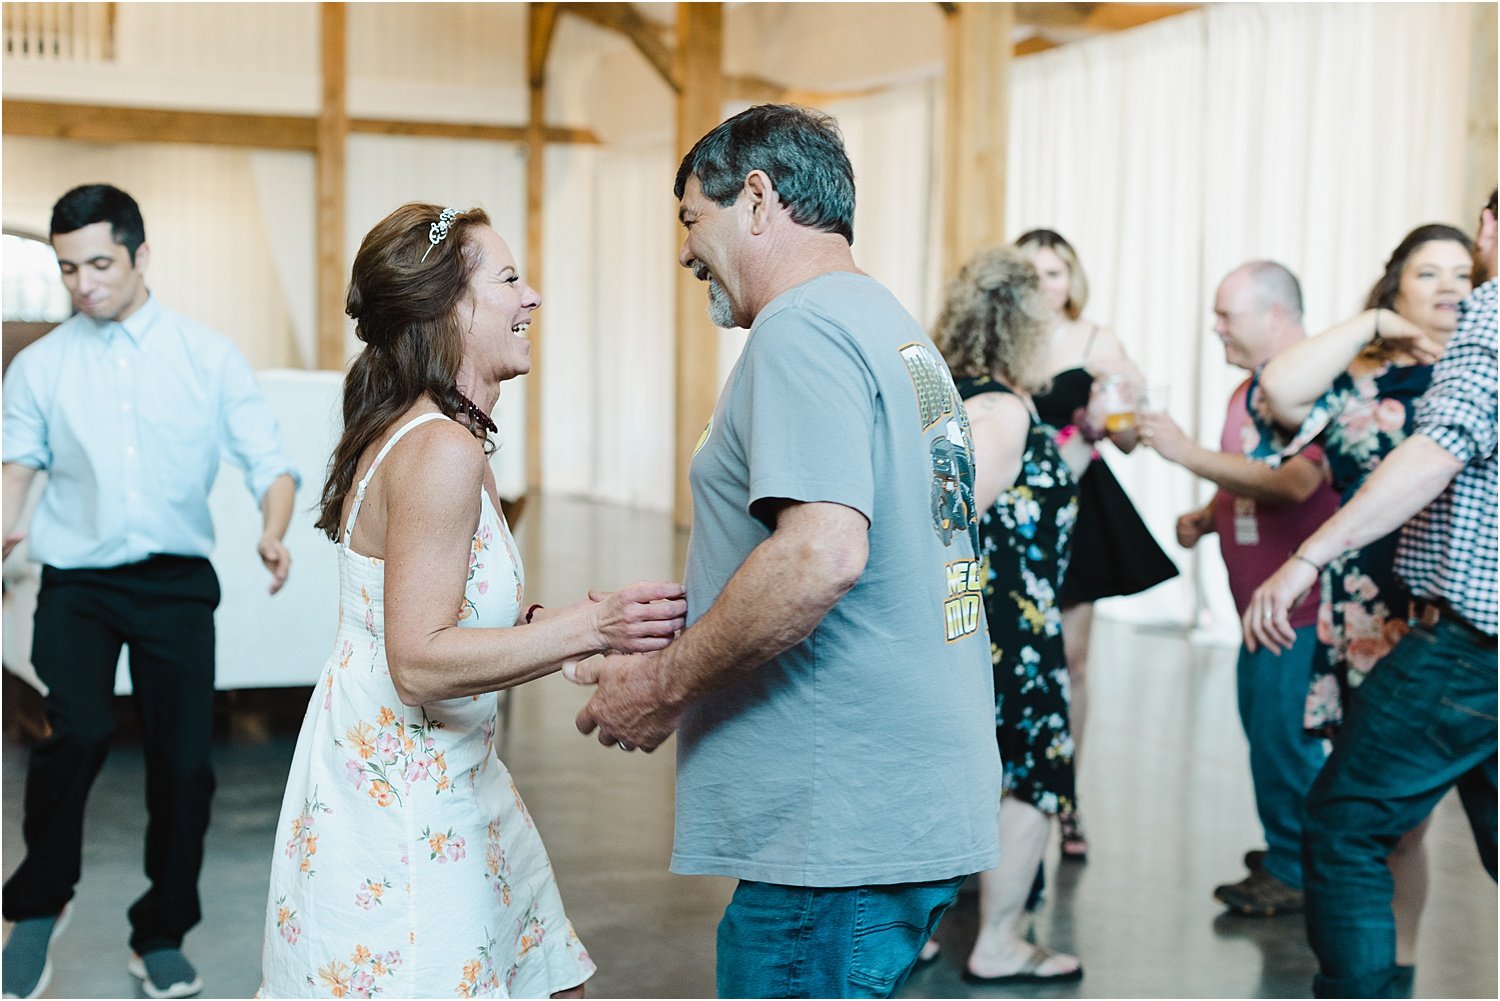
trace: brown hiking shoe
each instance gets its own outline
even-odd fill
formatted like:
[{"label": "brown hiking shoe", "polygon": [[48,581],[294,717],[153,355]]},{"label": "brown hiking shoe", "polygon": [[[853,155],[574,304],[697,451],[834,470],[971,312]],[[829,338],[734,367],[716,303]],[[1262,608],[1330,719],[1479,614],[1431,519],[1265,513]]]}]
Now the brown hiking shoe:
[{"label": "brown hiking shoe", "polygon": [[1302,891],[1292,888],[1261,869],[1253,871],[1239,883],[1222,885],[1215,888],[1214,897],[1226,905],[1230,911],[1246,916],[1263,917],[1299,913],[1304,910],[1304,897]]}]

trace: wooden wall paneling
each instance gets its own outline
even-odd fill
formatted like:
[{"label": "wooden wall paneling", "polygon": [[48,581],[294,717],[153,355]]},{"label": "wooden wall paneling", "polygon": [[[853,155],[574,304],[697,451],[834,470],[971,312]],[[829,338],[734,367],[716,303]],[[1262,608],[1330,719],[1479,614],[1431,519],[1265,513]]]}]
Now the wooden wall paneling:
[{"label": "wooden wall paneling", "polygon": [[317,219],[316,244],[317,358],[319,368],[340,370],[344,367],[345,341],[345,289],[344,234],[346,203],[345,163],[349,121],[347,116],[346,11],[341,3],[320,3],[322,99],[316,126],[316,187]]},{"label": "wooden wall paneling", "polygon": [[962,3],[949,15],[946,69],[946,96],[943,273],[946,281],[975,251],[1004,242],[1005,177],[1011,52],[1016,3]]},{"label": "wooden wall paneling", "polygon": [[[718,332],[706,316],[704,285],[685,269],[678,268],[676,282],[676,422],[674,522],[680,527],[690,526],[692,507],[688,471],[693,452],[713,411],[717,393]],[[719,124],[723,117],[723,4],[681,2],[677,3],[677,39],[673,73],[682,84],[677,101],[677,147],[681,156],[703,135]]]}]

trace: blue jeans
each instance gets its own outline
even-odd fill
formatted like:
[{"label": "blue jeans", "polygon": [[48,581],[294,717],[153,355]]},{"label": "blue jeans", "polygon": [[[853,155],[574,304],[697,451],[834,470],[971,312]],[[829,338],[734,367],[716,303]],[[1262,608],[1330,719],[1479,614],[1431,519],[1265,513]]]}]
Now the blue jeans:
[{"label": "blue jeans", "polygon": [[1249,748],[1250,767],[1257,810],[1269,849],[1263,867],[1266,872],[1289,886],[1300,889],[1303,884],[1301,852],[1303,811],[1307,793],[1327,757],[1325,741],[1308,735],[1303,728],[1304,710],[1317,638],[1315,625],[1297,629],[1294,646],[1278,656],[1263,647],[1253,654],[1242,646],[1237,665],[1238,705]]},{"label": "blue jeans", "polygon": [[724,998],[887,998],[903,985],[921,951],[966,877],[931,882],[832,888],[791,886],[741,880],[717,929],[717,993]]},{"label": "blue jeans", "polygon": [[1494,641],[1482,642],[1460,625],[1445,621],[1430,630],[1416,626],[1358,687],[1332,754],[1308,796],[1303,848],[1308,934],[1321,968],[1312,985],[1318,997],[1409,997],[1410,982],[1396,966],[1392,878],[1385,861],[1400,837],[1423,821],[1451,787],[1457,787],[1483,862],[1492,879],[1496,873],[1497,656]]}]

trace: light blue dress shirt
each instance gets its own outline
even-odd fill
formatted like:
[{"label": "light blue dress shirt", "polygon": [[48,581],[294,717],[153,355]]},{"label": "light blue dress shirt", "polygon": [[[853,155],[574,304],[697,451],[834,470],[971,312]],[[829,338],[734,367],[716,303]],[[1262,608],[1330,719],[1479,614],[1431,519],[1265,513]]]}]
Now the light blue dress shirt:
[{"label": "light blue dress shirt", "polygon": [[156,554],[208,557],[215,540],[207,501],[223,453],[244,470],[246,485],[258,503],[273,481],[283,473],[301,481],[281,446],[277,424],[241,351],[222,335],[166,308],[153,296],[123,322],[95,320],[79,313],[16,355],[4,378],[3,461],[48,472],[48,479],[30,528],[30,557],[59,569],[106,568],[137,562]]}]

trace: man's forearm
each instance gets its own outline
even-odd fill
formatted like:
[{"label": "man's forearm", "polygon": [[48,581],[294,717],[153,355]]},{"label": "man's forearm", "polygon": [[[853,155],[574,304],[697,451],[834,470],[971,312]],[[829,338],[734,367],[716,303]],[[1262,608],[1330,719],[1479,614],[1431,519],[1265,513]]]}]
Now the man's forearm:
[{"label": "man's forearm", "polygon": [[5,463],[0,469],[0,510],[0,522],[3,522],[3,535],[7,538],[17,534],[25,504],[36,470],[16,463]]},{"label": "man's forearm", "polygon": [[1299,547],[1299,552],[1313,562],[1323,566],[1347,550],[1361,548],[1395,531],[1442,494],[1462,468],[1462,463],[1430,437],[1418,434],[1410,437],[1384,459],[1354,497]]},{"label": "man's forearm", "polygon": [[659,655],[664,688],[671,702],[684,705],[728,684],[807,638],[862,574],[866,553],[861,537],[857,546],[819,546],[801,537],[774,534],[752,552],[705,615]]},{"label": "man's forearm", "polygon": [[1263,503],[1280,504],[1300,503],[1313,493],[1321,481],[1321,471],[1312,462],[1294,457],[1276,468],[1242,456],[1195,446],[1182,460],[1181,465],[1230,493]]},{"label": "man's forearm", "polygon": [[292,516],[295,500],[295,481],[288,474],[282,474],[275,479],[262,497],[261,506],[263,517],[263,535],[271,535],[278,539],[284,538]]}]

